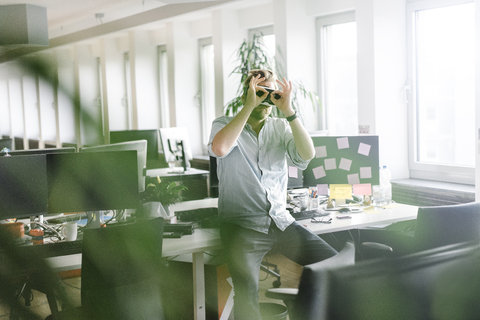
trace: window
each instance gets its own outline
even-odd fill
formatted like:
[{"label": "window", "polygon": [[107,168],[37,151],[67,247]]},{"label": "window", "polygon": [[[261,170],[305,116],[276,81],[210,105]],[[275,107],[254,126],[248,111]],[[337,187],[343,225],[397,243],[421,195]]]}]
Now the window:
[{"label": "window", "polygon": [[201,78],[201,103],[202,125],[202,139],[204,147],[204,152],[207,153],[207,145],[211,129],[211,125],[215,117],[215,81],[214,58],[214,47],[211,38],[199,39]]},{"label": "window", "polygon": [[160,101],[161,119],[161,125],[164,129],[170,127],[169,101],[168,88],[168,59],[166,45],[161,45],[163,46],[158,46],[158,64],[159,86]]},{"label": "window", "polygon": [[344,14],[317,18],[317,29],[320,59],[319,68],[319,91],[323,106],[322,111],[319,115],[320,130],[327,130],[329,135],[356,135],[358,131],[357,80],[357,45],[355,16],[352,12]]},{"label": "window", "polygon": [[272,64],[272,69],[275,70],[276,68],[275,55],[276,57],[276,47],[274,31],[273,26],[267,26],[265,27],[257,28],[249,30],[249,40],[252,41],[254,36],[260,36],[265,47],[267,52],[267,56],[269,57]]},{"label": "window", "polygon": [[411,83],[412,95],[409,102],[411,110],[409,124],[411,133],[410,148],[410,167],[411,177],[453,182],[474,184],[475,148],[475,74],[474,3],[459,0],[444,2],[440,8],[437,1],[423,1],[409,4],[408,11],[409,78]]},{"label": "window", "polygon": [[122,100],[122,105],[125,107],[127,119],[127,128],[130,130],[134,129],[133,122],[132,97],[131,88],[132,90],[131,81],[130,64],[129,53],[125,51],[124,56],[124,70],[125,84],[124,82],[125,88],[125,95]]}]

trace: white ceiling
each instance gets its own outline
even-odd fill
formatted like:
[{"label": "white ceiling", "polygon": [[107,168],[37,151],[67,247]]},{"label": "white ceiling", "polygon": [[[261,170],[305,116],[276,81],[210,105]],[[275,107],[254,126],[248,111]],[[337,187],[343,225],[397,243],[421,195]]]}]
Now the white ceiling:
[{"label": "white ceiling", "polygon": [[[47,15],[50,39],[96,26],[100,24],[113,21],[156,8],[169,4],[173,4],[193,2],[216,1],[214,0],[113,0],[0,0],[0,5],[19,4],[30,4],[47,8]],[[99,14],[104,17],[99,18],[96,14]]]}]

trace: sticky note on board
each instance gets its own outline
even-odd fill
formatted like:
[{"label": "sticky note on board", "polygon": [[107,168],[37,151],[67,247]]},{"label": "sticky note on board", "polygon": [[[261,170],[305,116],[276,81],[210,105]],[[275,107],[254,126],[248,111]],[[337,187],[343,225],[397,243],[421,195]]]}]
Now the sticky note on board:
[{"label": "sticky note on board", "polygon": [[336,163],[336,159],[334,158],[330,158],[332,159],[326,159],[324,160],[324,164],[325,170],[333,170],[337,168]]},{"label": "sticky note on board", "polygon": [[342,170],[350,171],[351,166],[352,162],[353,161],[345,158],[341,158],[339,166],[339,169],[344,169]]},{"label": "sticky note on board", "polygon": [[314,173],[315,179],[319,179],[326,176],[325,170],[323,166],[321,166],[312,169],[313,173]]},{"label": "sticky note on board", "polygon": [[328,184],[317,184],[317,195],[328,195],[329,193],[329,191]]},{"label": "sticky note on board", "polygon": [[360,180],[359,175],[360,174],[357,173],[353,174],[347,175],[347,178],[348,184],[352,185],[356,184],[360,184]]},{"label": "sticky note on board", "polygon": [[337,138],[337,145],[338,149],[344,149],[349,148],[349,144],[348,137],[345,137],[341,138]]},{"label": "sticky note on board", "polygon": [[352,186],[348,184],[331,184],[330,187],[330,198],[335,199],[351,199],[352,197]]},{"label": "sticky note on board", "polygon": [[368,179],[372,178],[372,174],[371,167],[360,167],[360,178],[363,179]]},{"label": "sticky note on board", "polygon": [[372,194],[372,190],[371,185],[370,183],[366,184],[354,184],[353,187],[353,194],[356,195],[370,195]]},{"label": "sticky note on board", "polygon": [[293,166],[289,166],[289,177],[292,178],[298,178],[298,168]]},{"label": "sticky note on board", "polygon": [[315,147],[316,154],[316,158],[322,158],[327,156],[327,151],[326,146],[318,146],[320,147]]},{"label": "sticky note on board", "polygon": [[369,154],[371,147],[370,145],[363,143],[361,143],[359,144],[358,153],[367,156],[369,156]]}]

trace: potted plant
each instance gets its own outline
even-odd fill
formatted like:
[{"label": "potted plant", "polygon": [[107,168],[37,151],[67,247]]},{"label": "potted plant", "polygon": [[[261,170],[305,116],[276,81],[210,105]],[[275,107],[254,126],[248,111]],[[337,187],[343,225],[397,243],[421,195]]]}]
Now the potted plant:
[{"label": "potted plant", "polygon": [[168,183],[162,183],[161,179],[157,176],[157,182],[154,182],[147,184],[145,192],[146,196],[145,197],[145,202],[152,201],[157,201],[161,203],[165,210],[168,216],[170,213],[170,206],[178,202],[185,200],[181,192],[189,189],[184,185],[175,181]]},{"label": "potted plant", "polygon": [[[252,69],[265,69],[274,70],[280,79],[283,77],[287,78],[281,68],[281,63],[279,63],[268,54],[268,50],[263,40],[263,34],[254,34],[252,41],[244,40],[237,52],[238,64],[230,74],[240,74],[241,80],[237,92],[237,96],[226,104],[224,108],[225,115],[230,116],[235,116],[243,106],[241,99],[243,91],[243,83]],[[301,109],[299,105],[299,97],[303,97],[307,101],[309,101],[315,111],[317,106],[321,108],[321,104],[320,99],[316,93],[307,89],[301,81],[293,80],[294,88],[291,100],[294,109],[301,113]],[[280,117],[284,116],[277,108],[273,108],[271,116]],[[278,48],[277,50],[281,57],[281,52]]]}]

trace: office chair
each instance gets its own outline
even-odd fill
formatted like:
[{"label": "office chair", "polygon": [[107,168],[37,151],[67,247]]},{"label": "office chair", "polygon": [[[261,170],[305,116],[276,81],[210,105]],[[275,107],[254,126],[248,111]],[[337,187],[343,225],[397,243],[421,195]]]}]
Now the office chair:
[{"label": "office chair", "polygon": [[480,292],[480,246],[478,241],[473,242],[450,245],[391,259],[377,259],[359,262],[352,266],[322,271],[321,277],[325,283],[321,288],[322,305],[325,309],[325,313],[315,319],[357,320],[370,319],[407,319],[411,320],[476,319],[480,319],[480,308],[478,304]]},{"label": "office chair", "polygon": [[[442,206],[426,207],[419,207],[413,237],[404,237],[401,235],[391,237],[390,242],[385,244],[376,242],[367,241],[362,243],[362,248],[372,249],[382,256],[386,256],[390,257],[403,255],[452,244],[470,241],[480,240],[480,202],[473,202],[463,204]],[[388,236],[388,232],[383,232],[380,230],[361,231],[364,235],[373,236],[378,233]]]},{"label": "office chair", "polygon": [[270,298],[283,300],[288,310],[290,320],[316,320],[321,319],[324,312],[322,298],[320,294],[322,288],[325,284],[321,276],[321,272],[329,269],[352,265],[355,263],[355,245],[351,242],[347,242],[339,253],[332,257],[319,262],[304,266],[298,289],[290,288],[284,288],[270,289],[266,291],[266,297]]},{"label": "office chair", "polygon": [[81,295],[81,307],[60,312],[60,319],[70,319],[127,320],[145,319],[164,320],[164,315],[162,304],[161,287],[163,263],[162,256],[163,228],[164,222],[163,218],[153,218],[124,223],[113,224],[103,228],[89,228],[84,231],[82,258]]}]

